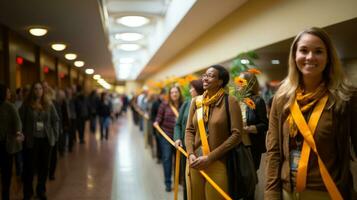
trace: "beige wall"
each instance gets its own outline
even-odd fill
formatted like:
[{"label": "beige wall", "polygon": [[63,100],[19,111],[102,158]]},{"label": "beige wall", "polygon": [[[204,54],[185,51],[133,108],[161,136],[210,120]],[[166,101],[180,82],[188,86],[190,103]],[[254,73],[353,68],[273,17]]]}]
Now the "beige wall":
[{"label": "beige wall", "polygon": [[125,87],[125,93],[128,94],[133,94],[134,92],[134,95],[137,90],[138,89],[142,88],[142,84],[138,82],[132,81],[127,81]]},{"label": "beige wall", "polygon": [[292,37],[305,28],[312,26],[316,26],[323,27],[357,17],[357,1],[355,0],[263,0],[250,0],[241,7],[208,31],[201,37],[168,62],[160,72],[148,78],[156,80],[172,75],[180,76],[194,72],[213,64],[219,63],[230,59],[237,55],[239,52],[256,49],[288,38]]}]

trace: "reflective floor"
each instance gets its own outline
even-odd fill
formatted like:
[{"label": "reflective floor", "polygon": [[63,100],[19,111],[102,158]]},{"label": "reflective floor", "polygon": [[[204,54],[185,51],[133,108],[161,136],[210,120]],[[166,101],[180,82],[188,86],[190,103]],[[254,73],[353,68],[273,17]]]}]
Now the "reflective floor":
[{"label": "reflective floor", "polygon": [[[47,192],[49,200],[173,200],[173,192],[168,193],[164,191],[163,172],[162,165],[156,163],[156,161],[152,156],[151,150],[145,147],[143,134],[133,125],[130,113],[128,115],[121,118],[112,124],[109,139],[101,141],[99,137],[99,131],[94,135],[86,132],[86,144],[76,144],[73,153],[66,153],[63,157],[59,157],[55,180],[48,182]],[[259,200],[263,199],[263,195],[265,180],[264,176],[265,166],[265,155],[263,154],[260,168],[258,171],[259,182],[257,186],[256,195],[255,199]],[[351,171],[354,173],[354,178],[355,188],[357,185],[357,163],[353,162]],[[21,189],[17,190],[16,194],[12,197],[15,199],[21,199]],[[182,188],[180,187],[179,199],[182,200]],[[88,126],[86,130],[90,130]]]},{"label": "reflective floor", "polygon": [[[133,125],[129,115],[120,119],[112,125],[109,140],[100,141],[98,133],[94,135],[87,133],[86,142],[84,145],[76,144],[74,152],[59,159],[58,168],[55,181],[50,181],[48,185],[48,199],[55,200],[122,200],[169,200],[173,199],[173,192],[167,193],[164,189],[162,164],[157,164],[151,155],[151,151],[145,148],[143,135],[139,132],[138,128]],[[182,199],[182,189],[180,189],[180,199]]]}]

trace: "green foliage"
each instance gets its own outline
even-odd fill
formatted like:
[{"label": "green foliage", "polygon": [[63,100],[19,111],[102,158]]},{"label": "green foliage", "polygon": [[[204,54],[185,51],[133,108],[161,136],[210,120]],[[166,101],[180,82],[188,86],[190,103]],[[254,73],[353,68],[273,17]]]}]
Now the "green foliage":
[{"label": "green foliage", "polygon": [[[237,55],[235,59],[232,61],[232,65],[230,70],[231,76],[231,77],[235,77],[239,76],[242,72],[246,71],[250,68],[257,68],[256,64],[253,61],[259,58],[256,52],[254,51],[247,51],[249,52],[244,52]],[[245,63],[247,62],[243,62],[247,60],[249,62]]]}]

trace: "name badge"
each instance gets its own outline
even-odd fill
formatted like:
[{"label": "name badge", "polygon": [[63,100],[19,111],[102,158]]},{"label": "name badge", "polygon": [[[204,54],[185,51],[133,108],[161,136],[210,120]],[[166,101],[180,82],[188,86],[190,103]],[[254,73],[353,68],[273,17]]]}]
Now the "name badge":
[{"label": "name badge", "polygon": [[290,153],[290,168],[292,171],[296,171],[298,170],[298,166],[301,154],[301,151],[297,150],[292,150]]},{"label": "name badge", "polygon": [[39,131],[43,131],[44,129],[44,124],[41,120],[40,122],[36,122],[36,130]]}]

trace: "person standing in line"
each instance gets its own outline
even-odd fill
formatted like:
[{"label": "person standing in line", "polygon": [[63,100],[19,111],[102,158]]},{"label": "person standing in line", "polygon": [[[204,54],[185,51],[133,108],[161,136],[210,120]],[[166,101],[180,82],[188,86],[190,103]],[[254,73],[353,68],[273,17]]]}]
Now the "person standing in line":
[{"label": "person standing in line", "polygon": [[241,78],[244,78],[248,83],[252,83],[250,88],[249,86],[246,92],[248,98],[252,99],[255,105],[255,109],[251,109],[244,103],[241,104],[242,113],[243,119],[243,128],[248,134],[250,141],[250,149],[252,154],[254,165],[256,170],[258,170],[260,165],[261,159],[261,154],[266,152],[265,142],[266,138],[266,132],[268,128],[268,121],[267,116],[266,105],[264,100],[259,94],[259,83],[256,76],[253,73],[245,72],[241,74]]},{"label": "person standing in line", "polygon": [[73,96],[73,92],[72,88],[67,88],[66,93],[66,97],[65,101],[66,105],[66,109],[68,114],[69,121],[68,119],[68,131],[67,135],[68,147],[68,151],[71,152],[73,151],[73,145],[75,140],[76,134],[76,126],[77,128],[76,115],[77,117],[75,106],[75,99]]},{"label": "person standing in line", "polygon": [[[179,112],[179,116],[176,122],[176,124],[174,130],[174,136],[175,146],[178,147],[178,146],[183,148],[186,149],[186,148],[183,141],[185,141],[185,131],[188,117],[189,113],[189,109],[191,104],[192,99],[193,98],[199,95],[202,95],[204,91],[203,87],[203,83],[202,80],[194,80],[189,83],[190,85],[190,94],[192,98],[187,99],[185,101],[182,105]],[[187,188],[190,188],[190,185],[187,185],[186,178],[186,170],[188,167],[188,165],[186,165],[186,159],[185,157],[181,155],[180,173],[184,178],[184,199],[186,200],[188,195],[190,195],[190,191],[187,191]]]},{"label": "person standing in line", "polygon": [[[169,89],[169,102],[162,102],[159,108],[158,113],[155,120],[154,125],[159,125],[168,136],[172,139],[173,137],[174,129],[179,109],[182,103],[183,99],[181,92],[179,87],[175,86]],[[171,180],[172,171],[173,155],[173,148],[169,142],[161,135],[159,140],[160,144],[160,147],[162,155],[162,160],[164,173],[165,183],[165,191],[168,192],[172,191],[171,185],[172,181]]]},{"label": "person standing in line", "polygon": [[12,166],[14,155],[22,150],[22,142],[24,138],[23,134],[21,132],[21,120],[17,111],[14,105],[9,102],[10,96],[10,91],[4,84],[0,84],[0,139],[0,158],[1,180],[1,189],[2,193],[1,196],[3,200],[10,200],[10,190],[12,171]]},{"label": "person standing in line", "polygon": [[334,47],[327,33],[322,28],[309,28],[298,34],[291,45],[289,57],[289,70],[288,75],[283,81],[273,100],[270,117],[269,129],[267,135],[267,161],[265,195],[266,200],[276,199],[293,200],[297,199],[310,200],[345,199],[356,199],[353,189],[353,182],[350,169],[351,149],[351,142],[355,152],[357,151],[357,98],[356,91],[345,76]]},{"label": "person standing in line", "polygon": [[113,107],[108,93],[107,92],[103,92],[101,95],[100,106],[99,105],[100,127],[100,137],[102,141],[104,137],[107,141],[109,136],[109,131],[112,113],[113,113]]},{"label": "person standing in line", "polygon": [[28,200],[32,198],[33,194],[33,179],[36,172],[37,174],[37,184],[36,191],[38,198],[42,200],[46,199],[46,182],[48,174],[50,157],[52,148],[55,144],[56,137],[58,136],[58,124],[59,118],[54,106],[44,93],[43,85],[39,82],[35,82],[32,86],[29,94],[26,100],[19,110],[20,115],[23,126],[23,133],[25,137],[23,153],[24,164],[23,179],[23,194],[24,200]]},{"label": "person standing in line", "polygon": [[82,88],[79,84],[77,87],[77,91],[78,95],[75,97],[75,101],[76,117],[77,128],[79,137],[79,140],[80,144],[84,144],[85,142],[84,137],[85,139],[85,123],[89,116],[89,110],[87,97],[86,97]]},{"label": "person standing in line", "polygon": [[[226,94],[224,89],[229,81],[229,73],[222,65],[214,65],[209,67],[202,76],[203,86],[205,90],[202,96],[193,98],[190,108],[185,134],[185,143],[188,155],[189,169],[188,175],[191,185],[191,200],[218,200],[223,198],[204,178],[198,171],[203,170],[220,186],[222,190],[228,193],[228,181],[226,161],[228,152],[236,146],[242,141],[242,134],[243,128],[241,112],[238,102],[235,98]],[[225,102],[225,98],[228,98],[229,109],[229,113],[231,121],[231,127],[229,127]],[[207,145],[203,146],[204,142],[201,142],[201,133],[207,140]],[[203,123],[204,129],[200,130],[198,123]],[[197,115],[202,114],[201,117]],[[202,100],[200,102],[198,98]]]},{"label": "person standing in line", "polygon": [[[162,89],[160,92],[160,93],[156,99],[153,103],[150,114],[150,117],[152,121],[155,121],[159,108],[161,104],[164,100],[166,93],[165,89]],[[159,141],[161,136],[160,135],[154,127],[151,128],[153,128],[153,132],[155,136],[156,147],[156,151],[157,163],[160,163],[162,159],[162,155],[160,146],[160,142]]]},{"label": "person standing in line", "polygon": [[90,94],[88,100],[89,106],[89,110],[90,132],[95,135],[97,122],[97,117],[98,113],[96,112],[99,112],[98,108],[100,103],[100,99],[96,90],[93,90]]}]

